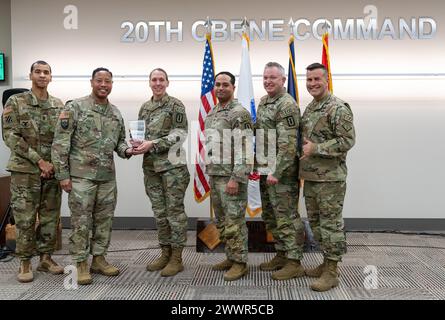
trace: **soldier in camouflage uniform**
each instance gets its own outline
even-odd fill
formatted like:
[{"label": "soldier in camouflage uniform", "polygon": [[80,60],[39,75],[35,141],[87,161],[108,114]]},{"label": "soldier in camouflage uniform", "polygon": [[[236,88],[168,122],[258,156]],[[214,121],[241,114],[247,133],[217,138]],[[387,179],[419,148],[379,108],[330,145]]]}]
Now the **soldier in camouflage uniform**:
[{"label": "soldier in camouflage uniform", "polygon": [[[262,263],[259,269],[269,271],[278,270],[271,274],[274,280],[285,280],[305,275],[300,262],[303,254],[304,236],[304,230],[302,222],[297,210],[299,190],[298,181],[298,150],[297,146],[300,117],[300,110],[295,100],[284,90],[284,84],[286,80],[284,67],[275,62],[268,62],[265,67],[263,75],[263,84],[267,94],[262,98],[258,107],[257,120],[255,125],[257,153],[256,169],[261,175],[260,183],[262,207],[262,217],[265,222],[267,230],[271,232],[275,240],[276,255],[271,261]],[[266,151],[273,152],[272,159],[276,160],[274,168],[264,160],[261,164],[260,154],[261,146]],[[271,141],[269,135],[275,133],[275,139]],[[272,155],[267,154],[267,159]]]},{"label": "soldier in camouflage uniform", "polygon": [[139,113],[139,120],[145,120],[146,129],[144,141],[131,141],[134,147],[134,154],[144,154],[143,166],[145,190],[151,202],[158,229],[158,237],[161,248],[161,256],[152,263],[147,265],[147,271],[153,271],[161,270],[161,276],[173,276],[184,269],[182,262],[182,251],[186,244],[187,226],[187,218],[184,207],[184,195],[190,180],[190,175],[186,165],[185,153],[181,146],[187,135],[188,126],[185,108],[182,102],[166,93],[166,89],[169,84],[167,73],[162,68],[157,68],[150,73],[149,82],[153,94],[152,98],[141,106]]},{"label": "soldier in camouflage uniform", "polygon": [[307,67],[307,89],[314,99],[306,108],[302,119],[303,153],[300,163],[300,178],[305,180],[304,193],[308,217],[314,236],[320,244],[323,251],[324,263],[313,269],[306,270],[306,275],[319,278],[310,286],[314,291],[326,291],[338,285],[338,277],[337,264],[346,252],[346,242],[342,212],[343,205],[346,189],[346,178],[347,174],[346,159],[347,152],[355,145],[355,132],[353,122],[353,115],[349,105],[329,92],[328,85],[328,74],[326,68],[317,62]]},{"label": "soldier in camouflage uniform", "polygon": [[[226,260],[213,266],[213,270],[228,270],[224,275],[224,280],[229,281],[236,280],[247,274],[248,246],[248,235],[245,217],[247,198],[248,176],[252,168],[248,161],[249,149],[246,145],[253,140],[251,114],[233,98],[235,78],[230,72],[221,72],[215,76],[215,93],[218,99],[218,103],[205,119],[205,127],[207,162],[206,171],[210,178],[211,197],[221,241],[225,244]],[[236,145],[235,140],[241,137],[240,145]],[[249,153],[253,156],[252,147]],[[253,164],[253,159],[249,162]]]},{"label": "soldier in camouflage uniform", "polygon": [[[11,184],[12,204],[17,231],[17,240],[16,253],[21,261],[19,272],[17,278],[19,282],[29,282],[33,280],[31,260],[35,246],[40,255],[40,262],[37,270],[58,274],[63,273],[63,268],[59,266],[50,258],[55,248],[57,229],[60,215],[61,195],[61,190],[57,182],[54,178],[54,167],[51,160],[51,146],[54,135],[54,129],[63,103],[58,99],[48,94],[47,87],[52,78],[50,65],[43,61],[38,61],[32,64],[29,77],[32,82],[32,87],[31,91],[15,95],[9,98],[5,106],[2,119],[3,134],[6,145],[10,148],[11,152],[7,170],[11,172]],[[39,228],[35,228],[37,214],[39,219]]]},{"label": "soldier in camouflage uniform", "polygon": [[[68,203],[71,211],[72,233],[70,237],[70,252],[77,266],[79,284],[88,284],[92,282],[87,260],[91,252],[93,260],[90,271],[110,276],[115,276],[119,274],[119,270],[104,259],[110,242],[112,223],[116,203],[117,191],[113,150],[122,158],[130,158],[133,149],[125,143],[125,126],[120,112],[107,98],[112,89],[112,74],[107,68],[98,68],[93,71],[91,82],[92,91],[91,95],[74,100],[67,105],[59,117],[52,149],[52,157],[55,167],[56,176],[63,190],[69,193]],[[89,233],[92,227],[92,237],[90,242]]]}]

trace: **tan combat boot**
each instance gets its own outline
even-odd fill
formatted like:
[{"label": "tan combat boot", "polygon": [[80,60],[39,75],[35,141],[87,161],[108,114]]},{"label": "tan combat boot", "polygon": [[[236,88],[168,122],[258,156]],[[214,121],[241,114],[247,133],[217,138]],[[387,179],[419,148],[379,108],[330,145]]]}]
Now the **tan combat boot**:
[{"label": "tan combat boot", "polygon": [[271,261],[262,263],[260,265],[260,269],[264,271],[272,271],[280,269],[285,266],[287,262],[286,253],[283,251],[277,251],[277,253],[273,259]]},{"label": "tan combat boot", "polygon": [[332,288],[336,287],[339,283],[337,267],[337,261],[335,261],[327,259],[325,268],[321,276],[317,280],[312,283],[311,288],[312,290],[321,292],[329,290]]},{"label": "tan combat boot", "polygon": [[98,273],[107,276],[117,276],[119,273],[119,269],[113,266],[106,261],[104,256],[93,256],[93,259],[92,264],[90,270],[93,273]]},{"label": "tan combat boot", "polygon": [[232,266],[224,275],[224,280],[227,281],[233,281],[239,279],[248,273],[247,263],[242,263],[234,262]]},{"label": "tan combat boot", "polygon": [[168,263],[162,270],[160,275],[164,277],[173,276],[180,272],[184,270],[184,267],[182,263],[182,253],[183,249],[182,247],[180,248],[173,248],[172,250],[172,254]]},{"label": "tan combat boot", "polygon": [[325,257],[323,263],[314,268],[309,269],[305,269],[305,274],[309,277],[314,277],[319,278],[322,274],[325,268],[326,264],[326,259]]},{"label": "tan combat boot", "polygon": [[40,262],[37,268],[38,271],[48,272],[54,275],[60,274],[64,274],[64,269],[60,266],[53,260],[49,254],[45,253],[40,255]]},{"label": "tan combat boot", "polygon": [[[319,278],[322,274],[326,266],[326,259],[325,257],[323,263],[316,267],[311,269],[305,269],[305,274],[309,277]],[[340,273],[338,269],[337,272],[337,273],[339,277]]]},{"label": "tan combat boot", "polygon": [[22,283],[25,283],[33,281],[33,276],[31,260],[24,260],[20,262],[20,266],[18,275],[17,276],[17,280]]},{"label": "tan combat boot", "polygon": [[87,285],[92,283],[92,279],[91,275],[89,271],[88,262],[89,261],[85,260],[81,262],[77,262],[77,283],[80,285]]},{"label": "tan combat boot", "polygon": [[288,260],[285,266],[279,270],[272,273],[272,278],[275,280],[286,280],[290,279],[304,276],[305,273],[303,268],[299,260],[295,260],[289,259]]},{"label": "tan combat boot", "polygon": [[224,271],[229,270],[232,266],[234,262],[232,260],[228,259],[225,260],[212,266],[212,270],[217,271]]},{"label": "tan combat boot", "polygon": [[161,256],[152,263],[147,265],[146,270],[149,271],[155,271],[162,270],[168,263],[170,259],[170,257],[172,253],[171,246],[167,245],[169,246],[161,246]]}]

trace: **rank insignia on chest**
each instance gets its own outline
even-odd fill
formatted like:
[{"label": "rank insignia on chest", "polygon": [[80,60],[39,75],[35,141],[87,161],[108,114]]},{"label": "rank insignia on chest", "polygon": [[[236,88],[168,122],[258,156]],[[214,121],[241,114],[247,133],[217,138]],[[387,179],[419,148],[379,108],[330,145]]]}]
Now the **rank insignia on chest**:
[{"label": "rank insignia on chest", "polygon": [[60,123],[62,128],[65,129],[67,129],[69,126],[69,118],[62,118],[61,120],[60,118]]}]

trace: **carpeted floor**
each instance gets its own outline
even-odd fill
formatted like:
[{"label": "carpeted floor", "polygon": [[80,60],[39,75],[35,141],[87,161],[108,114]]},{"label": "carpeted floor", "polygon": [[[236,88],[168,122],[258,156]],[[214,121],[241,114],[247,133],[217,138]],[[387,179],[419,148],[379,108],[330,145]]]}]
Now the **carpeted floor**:
[{"label": "carpeted floor", "polygon": [[[27,284],[17,283],[16,276],[20,262],[15,258],[8,262],[0,262],[0,299],[26,300],[69,299],[107,300],[112,299],[163,300],[333,300],[396,299],[400,300],[417,299],[445,299],[445,237],[429,235],[412,235],[377,233],[347,233],[348,251],[340,265],[340,286],[325,293],[318,293],[311,290],[310,285],[313,279],[306,277],[284,281],[274,281],[270,276],[270,272],[259,271],[259,264],[273,257],[274,253],[249,253],[249,275],[237,281],[227,282],[223,281],[223,272],[212,271],[210,266],[226,258],[224,253],[204,253],[196,252],[196,233],[190,230],[188,234],[188,244],[184,252],[185,271],[173,277],[163,279],[158,272],[149,272],[145,270],[146,263],[155,260],[159,253],[156,230],[114,230],[108,256],[108,260],[122,270],[118,277],[107,277],[100,275],[93,275],[93,284],[68,290],[70,282],[67,274],[55,276],[36,271],[38,257],[33,258],[34,281]],[[69,230],[63,230],[63,248],[54,255],[54,260],[64,266],[72,264],[68,251],[68,238]],[[302,262],[304,266],[315,266],[323,260],[319,252],[306,252]]]}]

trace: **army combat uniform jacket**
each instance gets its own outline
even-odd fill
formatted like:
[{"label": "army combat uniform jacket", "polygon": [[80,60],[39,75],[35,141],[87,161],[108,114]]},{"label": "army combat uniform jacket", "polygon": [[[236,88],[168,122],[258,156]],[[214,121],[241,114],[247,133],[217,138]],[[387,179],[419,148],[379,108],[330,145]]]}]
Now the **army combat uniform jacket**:
[{"label": "army combat uniform jacket", "polygon": [[124,152],[129,147],[125,141],[125,128],[122,116],[118,108],[110,103],[106,105],[100,105],[95,102],[92,96],[87,96],[82,98],[74,100],[66,106],[60,115],[56,128],[56,132],[52,149],[52,155],[55,167],[56,177],[59,180],[69,179],[72,176],[91,180],[102,181],[109,181],[115,179],[115,168],[113,154],[113,150],[122,158],[128,158]]},{"label": "army combat uniform jacket", "polygon": [[[253,149],[246,147],[252,140],[253,134],[253,127],[250,114],[235,98],[222,108],[219,102],[207,116],[205,120],[206,148],[209,158],[206,167],[206,173],[211,176],[227,176],[238,182],[247,183],[249,174],[253,167]],[[241,138],[239,148],[236,148],[235,143],[236,138],[240,138],[240,134],[245,134],[246,138]],[[226,135],[231,132],[233,135]],[[248,157],[252,158],[250,162]],[[231,140],[227,142],[227,138]],[[224,130],[227,130],[225,135]]]},{"label": "army combat uniform jacket", "polygon": [[[188,126],[185,108],[181,101],[166,94],[157,102],[152,98],[141,106],[139,113],[139,120],[145,120],[146,129],[145,132],[145,139],[153,141],[154,147],[151,151],[144,154],[143,166],[144,172],[148,171],[163,172],[168,170],[186,165],[185,151],[180,147],[187,136],[187,128]],[[169,151],[173,146],[177,147],[169,158]]]},{"label": "army combat uniform jacket", "polygon": [[[297,178],[298,174],[298,131],[300,119],[300,110],[295,101],[288,93],[283,92],[271,98],[267,95],[262,98],[258,107],[257,116],[257,120],[255,125],[256,133],[256,169],[262,174],[267,174],[271,173],[276,178],[280,180],[290,178]],[[272,130],[275,130],[275,140],[269,142],[269,136]],[[275,170],[271,171],[271,165],[269,159],[275,160]],[[272,146],[276,149],[274,154],[268,154],[273,151]],[[259,129],[263,129],[265,132],[260,134]]]},{"label": "army combat uniform jacket", "polygon": [[63,104],[61,100],[50,95],[46,101],[39,101],[32,91],[29,91],[12,96],[7,102],[3,114],[3,122],[2,126],[5,143],[10,149],[11,153],[7,167],[7,171],[38,174],[40,170],[38,166],[38,161],[42,159],[51,163],[51,147],[53,140],[56,123]]},{"label": "army combat uniform jacket", "polygon": [[313,100],[306,108],[302,118],[302,136],[316,144],[315,153],[300,162],[300,178],[309,181],[345,181],[347,174],[346,157],[347,151],[351,149],[355,143],[355,132],[353,122],[353,115],[350,106],[345,102],[330,93],[321,101]]}]

